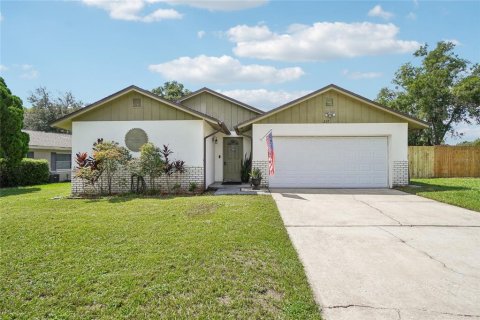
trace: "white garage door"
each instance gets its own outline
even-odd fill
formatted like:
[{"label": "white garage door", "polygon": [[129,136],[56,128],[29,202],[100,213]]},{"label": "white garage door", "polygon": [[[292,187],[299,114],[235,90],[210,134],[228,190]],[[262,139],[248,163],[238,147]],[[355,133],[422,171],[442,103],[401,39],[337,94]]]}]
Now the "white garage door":
[{"label": "white garage door", "polygon": [[388,187],[388,153],[386,137],[274,137],[275,159],[275,175],[270,177],[269,183],[271,187],[326,188],[381,188]]}]

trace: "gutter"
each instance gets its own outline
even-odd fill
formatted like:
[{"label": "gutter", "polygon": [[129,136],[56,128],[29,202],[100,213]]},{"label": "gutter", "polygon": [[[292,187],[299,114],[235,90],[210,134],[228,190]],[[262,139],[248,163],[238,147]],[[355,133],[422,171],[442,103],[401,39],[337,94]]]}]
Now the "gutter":
[{"label": "gutter", "polygon": [[217,130],[212,133],[204,137],[203,150],[203,167],[204,191],[207,189],[206,180],[206,140],[210,137],[220,132],[222,130]]}]

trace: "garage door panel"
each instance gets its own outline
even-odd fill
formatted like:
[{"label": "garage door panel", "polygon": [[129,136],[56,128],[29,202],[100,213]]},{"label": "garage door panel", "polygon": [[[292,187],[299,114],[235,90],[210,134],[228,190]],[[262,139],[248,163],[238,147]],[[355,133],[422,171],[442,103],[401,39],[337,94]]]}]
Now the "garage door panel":
[{"label": "garage door panel", "polygon": [[343,188],[388,187],[388,154],[386,137],[274,137],[276,160],[275,165],[276,169],[275,175],[271,177],[269,183],[271,187],[300,187],[323,188]]}]

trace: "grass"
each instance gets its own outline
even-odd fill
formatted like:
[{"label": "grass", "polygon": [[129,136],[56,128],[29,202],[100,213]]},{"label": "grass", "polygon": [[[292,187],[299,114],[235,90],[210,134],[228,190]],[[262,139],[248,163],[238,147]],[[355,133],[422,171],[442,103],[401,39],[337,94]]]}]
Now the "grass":
[{"label": "grass", "polygon": [[431,179],[411,179],[411,183],[413,186],[398,188],[403,191],[442,202],[462,207],[480,212],[480,178],[433,178]]},{"label": "grass", "polygon": [[254,319],[265,318],[288,319],[319,319],[320,316],[301,264],[289,240],[274,202],[270,196],[212,196],[178,197],[169,199],[120,197],[91,200],[53,199],[69,194],[70,184],[64,183],[0,190],[0,238],[1,258],[0,281],[0,319],[22,318],[79,319],[142,319],[151,318]]}]

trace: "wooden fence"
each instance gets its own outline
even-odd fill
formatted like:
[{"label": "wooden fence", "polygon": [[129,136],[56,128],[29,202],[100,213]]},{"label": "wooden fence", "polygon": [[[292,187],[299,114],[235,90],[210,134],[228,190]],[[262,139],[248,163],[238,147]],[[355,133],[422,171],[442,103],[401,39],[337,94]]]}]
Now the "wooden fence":
[{"label": "wooden fence", "polygon": [[480,177],[480,147],[472,146],[408,146],[409,172],[410,178],[454,177]]}]

